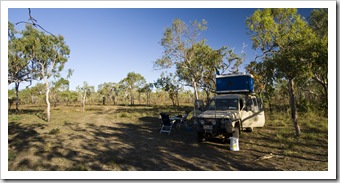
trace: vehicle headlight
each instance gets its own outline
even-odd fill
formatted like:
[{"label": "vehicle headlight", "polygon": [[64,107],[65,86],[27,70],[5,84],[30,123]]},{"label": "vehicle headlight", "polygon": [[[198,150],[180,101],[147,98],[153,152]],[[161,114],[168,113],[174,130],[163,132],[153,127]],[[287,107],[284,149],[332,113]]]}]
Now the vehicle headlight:
[{"label": "vehicle headlight", "polygon": [[216,125],[216,120],[213,120],[211,121],[212,125]]},{"label": "vehicle headlight", "polygon": [[199,122],[203,125],[205,122],[203,119],[199,119]]}]

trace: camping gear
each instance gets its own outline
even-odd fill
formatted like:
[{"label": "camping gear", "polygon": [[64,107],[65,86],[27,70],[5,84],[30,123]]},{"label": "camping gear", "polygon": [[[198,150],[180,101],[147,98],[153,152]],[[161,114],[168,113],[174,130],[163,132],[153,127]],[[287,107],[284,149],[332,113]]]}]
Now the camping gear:
[{"label": "camping gear", "polygon": [[230,137],[230,150],[235,151],[239,151],[239,139],[235,137]]}]

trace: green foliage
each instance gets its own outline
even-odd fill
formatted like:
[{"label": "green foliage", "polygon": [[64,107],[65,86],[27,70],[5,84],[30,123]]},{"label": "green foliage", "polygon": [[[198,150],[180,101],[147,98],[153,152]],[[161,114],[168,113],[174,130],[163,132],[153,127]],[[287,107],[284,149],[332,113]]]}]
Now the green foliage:
[{"label": "green foliage", "polygon": [[[46,35],[45,33],[36,29],[31,25],[27,24],[24,30],[19,32],[14,29],[14,25],[9,23],[9,69],[8,82],[9,84],[14,82],[17,93],[17,97],[18,99],[19,84],[23,81],[41,80],[43,79],[45,83],[47,110],[47,120],[50,121],[50,113],[49,92],[50,88],[48,79],[52,76],[56,78],[60,78],[60,72],[62,71],[70,53],[70,49],[66,44],[63,36]],[[21,34],[16,38],[16,33]],[[18,102],[17,104],[17,111],[18,109]]]},{"label": "green foliage", "polygon": [[15,160],[16,156],[17,158],[17,153],[11,150],[8,150],[8,161],[12,161]]},{"label": "green foliage", "polygon": [[120,83],[122,84],[121,87],[125,89],[129,94],[130,95],[130,99],[131,105],[134,105],[134,92],[138,90],[139,88],[143,88],[146,83],[146,81],[144,77],[140,74],[133,72],[129,72],[126,78],[122,79]]},{"label": "green foliage", "polygon": [[[97,92],[102,95],[106,99],[112,100],[114,103],[114,104],[116,103],[116,99],[121,91],[120,90],[119,84],[111,82],[107,82],[109,83],[104,83],[99,85],[98,87],[98,91]],[[103,105],[105,105],[105,101],[103,101]]]},{"label": "green foliage", "polygon": [[[176,75],[189,86],[193,87],[195,93],[195,98],[198,99],[199,86],[206,91],[207,95],[213,90],[213,84],[216,69],[220,69],[224,70],[229,67],[232,63],[236,63],[231,68],[234,72],[238,72],[238,67],[242,62],[242,58],[237,55],[231,50],[224,46],[217,50],[214,50],[207,45],[205,39],[200,38],[200,34],[207,29],[207,23],[204,19],[200,22],[196,21],[196,20],[189,25],[179,19],[173,20],[172,27],[166,27],[160,44],[165,48],[161,59],[157,59],[154,63],[154,69],[166,69],[176,66]],[[227,63],[223,63],[223,59],[227,59]]]},{"label": "green foliage", "polygon": [[313,40],[316,38],[306,21],[298,14],[296,9],[286,8],[278,8],[272,9],[257,10],[246,22],[253,40],[253,47],[254,49],[258,48],[262,50],[266,62],[272,62],[274,70],[274,76],[278,78],[284,77],[290,79],[310,76],[310,65],[307,59],[308,50]]},{"label": "green foliage", "polygon": [[[300,134],[300,129],[297,122],[296,95],[296,88],[295,83],[304,82],[309,82],[312,77],[323,85],[325,89],[327,88],[325,84],[325,79],[319,79],[319,71],[324,69],[321,65],[316,64],[316,60],[321,60],[325,63],[324,57],[318,57],[318,55],[325,55],[327,49],[327,45],[319,46],[321,45],[316,33],[302,17],[297,13],[297,9],[285,8],[278,8],[274,9],[270,9],[256,10],[252,16],[247,19],[246,23],[249,29],[249,33],[252,37],[254,49],[259,49],[262,51],[263,55],[256,58],[262,58],[262,63],[252,62],[248,67],[248,71],[253,72],[257,79],[265,82],[260,82],[260,87],[263,91],[266,85],[273,85],[265,78],[274,78],[276,82],[279,79],[284,79],[288,81],[288,93],[289,95],[292,118],[297,136]],[[320,49],[315,49],[318,45]],[[317,18],[312,19],[316,20]],[[267,67],[272,69],[265,68]]]},{"label": "green foliage", "polygon": [[176,77],[176,76],[171,73],[168,75],[164,75],[166,74],[162,73],[160,78],[154,83],[155,87],[161,89],[166,92],[168,93],[170,99],[171,99],[173,107],[174,106],[178,106],[179,104],[179,93],[181,89],[181,86],[178,81]]},{"label": "green foliage", "polygon": [[22,38],[24,42],[25,48],[25,53],[31,61],[34,66],[33,70],[36,78],[41,79],[45,77],[49,78],[52,76],[57,76],[63,68],[65,63],[67,62],[68,57],[70,53],[70,49],[66,44],[63,36],[46,35],[44,32],[41,32],[29,25],[27,25],[25,29],[22,34],[23,34]]},{"label": "green foliage", "polygon": [[128,114],[126,113],[122,113],[121,112],[120,117],[124,118],[128,117]]},{"label": "green foliage", "polygon": [[85,111],[86,99],[93,93],[95,92],[94,86],[90,86],[85,80],[83,83],[83,86],[77,86],[76,88],[81,98],[82,110],[84,113]]},{"label": "green foliage", "polygon": [[88,168],[86,166],[86,164],[85,166],[82,162],[81,164],[77,164],[77,165],[70,169],[70,171],[88,171]]}]

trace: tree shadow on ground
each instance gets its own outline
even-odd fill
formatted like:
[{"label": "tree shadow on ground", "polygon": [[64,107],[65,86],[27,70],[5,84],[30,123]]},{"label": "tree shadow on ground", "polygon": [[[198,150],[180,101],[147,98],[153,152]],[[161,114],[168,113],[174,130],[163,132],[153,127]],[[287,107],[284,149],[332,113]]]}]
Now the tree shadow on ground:
[{"label": "tree shadow on ground", "polygon": [[[240,141],[240,151],[229,151],[229,144],[223,144],[214,140],[203,143],[197,143],[197,138],[195,128],[191,131],[188,131],[184,128],[172,130],[170,135],[164,133],[160,134],[160,120],[157,114],[165,109],[161,108],[156,110],[151,109],[129,109],[120,111],[136,112],[139,113],[145,111],[152,115],[141,117],[136,122],[122,121],[104,121],[107,123],[99,123],[96,121],[87,121],[83,123],[77,123],[69,121],[60,127],[64,133],[52,135],[48,134],[41,134],[37,132],[39,128],[43,128],[46,126],[41,124],[33,125],[25,125],[15,122],[9,122],[9,145],[15,147],[17,153],[24,152],[31,147],[35,147],[37,149],[34,154],[40,160],[33,163],[28,159],[24,159],[16,165],[17,167],[24,166],[28,170],[52,170],[71,171],[75,170],[82,171],[107,171],[111,170],[132,171],[249,171],[270,171],[283,170],[275,165],[275,161],[252,163],[257,159],[268,152],[266,150],[277,148],[277,146],[268,144],[261,144],[249,141],[250,139],[260,143],[267,142],[279,143],[274,140],[267,135],[259,135],[245,134]],[[256,147],[264,146],[264,150]],[[60,161],[66,164],[55,163]]]}]

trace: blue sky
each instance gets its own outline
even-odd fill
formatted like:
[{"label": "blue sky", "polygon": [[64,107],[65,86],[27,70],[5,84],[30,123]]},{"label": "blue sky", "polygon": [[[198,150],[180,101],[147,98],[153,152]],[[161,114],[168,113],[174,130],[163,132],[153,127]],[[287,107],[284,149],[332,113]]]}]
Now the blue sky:
[{"label": "blue sky", "polygon": [[[207,44],[215,49],[225,46],[234,49],[235,53],[241,54],[243,43],[248,46],[244,49],[246,56],[244,63],[241,67],[241,71],[243,71],[244,65],[250,62],[255,56],[255,52],[252,48],[252,43],[250,38],[247,34],[247,29],[245,23],[246,18],[250,16],[257,9],[247,8],[222,8],[218,9],[206,8],[181,8],[177,9],[157,8],[110,8],[106,9],[102,8],[98,9],[84,8],[38,8],[40,9],[31,8],[32,16],[37,20],[40,25],[53,34],[59,34],[65,37],[66,44],[70,47],[71,51],[70,57],[64,68],[63,76],[66,77],[66,71],[69,67],[75,71],[70,79],[70,89],[75,90],[76,86],[80,85],[85,81],[97,88],[99,84],[106,82],[117,82],[126,77],[128,72],[134,72],[139,73],[144,76],[148,83],[156,81],[162,71],[154,71],[152,62],[161,57],[163,49],[159,43],[162,37],[165,27],[170,26],[173,20],[178,18],[187,23],[191,21],[205,19],[208,23],[208,29],[201,35],[207,40]],[[16,9],[10,9],[8,11],[8,18],[10,22],[15,23],[21,21],[27,21],[28,17],[28,8]],[[298,9],[299,13],[304,17],[308,17],[312,9]],[[25,24],[20,24],[16,28],[21,30]]]}]

